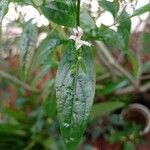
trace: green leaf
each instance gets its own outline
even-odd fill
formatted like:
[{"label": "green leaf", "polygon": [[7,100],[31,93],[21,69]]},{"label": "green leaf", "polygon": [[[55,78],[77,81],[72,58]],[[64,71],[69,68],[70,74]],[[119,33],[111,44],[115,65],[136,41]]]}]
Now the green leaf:
[{"label": "green leaf", "polygon": [[[13,0],[14,3],[15,2],[21,4],[21,5],[28,4],[32,5],[33,4],[31,0]],[[9,1],[12,2],[13,1],[12,0]]]},{"label": "green leaf", "polygon": [[74,6],[76,5],[76,0],[57,0],[55,1],[66,3],[64,4],[68,4]]},{"label": "green leaf", "polygon": [[99,3],[102,8],[104,8],[104,10],[108,11],[112,14],[114,18],[116,18],[118,10],[119,10],[119,2],[115,0],[116,1],[110,2],[106,0],[99,0]]},{"label": "green leaf", "polygon": [[8,117],[11,117],[15,119],[16,121],[21,122],[26,122],[30,121],[27,119],[27,115],[22,111],[9,108],[5,108],[4,112],[10,116]]},{"label": "green leaf", "polygon": [[56,103],[56,97],[54,93],[56,92],[52,89],[52,93],[49,94],[45,100],[44,106],[45,114],[50,118],[54,118],[55,117],[57,113],[55,112],[57,112]]},{"label": "green leaf", "polygon": [[135,150],[134,145],[133,143],[129,142],[128,142],[124,144],[123,150]]},{"label": "green leaf", "polygon": [[135,78],[137,76],[140,66],[140,64],[137,57],[135,53],[134,54],[132,50],[130,51],[129,51],[126,53],[128,57],[130,62],[131,62],[132,68],[132,72]]},{"label": "green leaf", "polygon": [[[87,69],[87,73],[86,73],[79,67],[78,60],[76,54],[77,52],[74,46],[75,45],[69,44],[68,48],[63,57],[60,63],[57,74],[56,79],[56,86],[57,106],[59,119],[61,131],[65,141],[66,147],[70,150],[74,150],[80,141],[81,138],[84,132],[93,102],[95,91],[95,74],[93,61],[91,51],[88,47],[83,47],[83,61]],[[76,66],[76,69],[73,73],[72,68],[72,66]]]},{"label": "green leaf", "polygon": [[55,30],[53,30],[53,31],[49,33],[47,37],[40,43],[40,45],[35,53],[33,60],[33,64],[32,65],[34,68],[39,65],[44,64],[47,59],[53,51],[54,49],[55,48],[65,42],[64,38],[63,37],[60,33],[61,32],[59,32]]},{"label": "green leaf", "polygon": [[142,7],[138,9],[133,12],[132,17],[135,16],[141,15],[147,12],[150,12],[150,3],[146,5],[145,5]]},{"label": "green leaf", "polygon": [[9,4],[8,0],[1,0],[0,5],[0,24],[2,22],[3,18],[7,12],[8,10],[8,4]]},{"label": "green leaf", "polygon": [[0,124],[0,134],[13,134],[20,135],[24,135],[27,133],[24,132],[23,127],[22,127],[19,125],[5,124]]},{"label": "green leaf", "polygon": [[115,102],[106,102],[100,103],[93,105],[92,110],[90,115],[90,119],[92,120],[103,116],[109,114],[111,112],[121,108],[125,106],[126,105],[122,102],[118,101],[113,101]]},{"label": "green leaf", "polygon": [[105,87],[101,89],[97,89],[98,93],[100,93],[100,95],[104,95],[102,96],[107,95],[108,95],[112,93],[121,88],[122,88],[128,84],[128,81],[126,80],[121,80],[123,81],[111,82],[109,83],[104,86]]},{"label": "green leaf", "polygon": [[41,10],[46,17],[50,20],[57,24],[69,27],[74,27],[76,24],[75,18],[72,6],[59,2],[55,1],[53,1],[48,4],[48,5],[41,7]]},{"label": "green leaf", "polygon": [[[128,12],[123,11],[125,12],[121,12],[123,13],[118,17],[118,21],[117,21],[119,24],[117,32],[121,35],[124,42],[124,50],[128,50],[129,41],[131,28],[131,21],[128,14],[126,13]],[[123,22],[121,21],[124,20]]]},{"label": "green leaf", "polygon": [[109,44],[107,45],[114,47],[112,48],[124,49],[125,45],[123,38],[119,33],[111,29],[105,29],[107,30],[103,29],[105,30],[101,29],[102,28],[104,27],[101,27],[100,29],[99,33],[101,34],[100,37],[101,35],[100,39],[101,38],[100,40],[104,41],[104,43]]},{"label": "green leaf", "polygon": [[34,78],[32,82],[32,87],[35,88],[36,88],[36,87],[39,82],[39,80],[43,79],[45,75],[49,72],[52,66],[52,64],[50,63],[48,64],[46,64],[41,67],[38,73]]},{"label": "green leaf", "polygon": [[31,23],[31,21],[27,22],[29,23],[26,23],[23,29],[23,31],[20,42],[20,54],[21,60],[20,58],[21,68],[21,75],[23,79],[26,79],[27,74],[29,73],[30,67],[36,44],[38,34],[37,31],[37,27],[36,25]]},{"label": "green leaf", "polygon": [[44,1],[42,0],[32,0],[33,3],[37,6],[41,6],[42,5]]},{"label": "green leaf", "polygon": [[93,19],[87,11],[82,11],[80,15],[80,19],[81,21],[80,22],[81,26],[84,31],[89,32],[91,30],[96,29],[96,25],[94,20]]},{"label": "green leaf", "polygon": [[97,27],[94,20],[90,15],[89,12],[85,11],[82,11],[80,15],[80,25],[82,29],[83,29],[86,34],[85,34],[84,38],[89,40],[91,37],[91,36],[95,36],[97,33],[96,28],[97,30]]}]

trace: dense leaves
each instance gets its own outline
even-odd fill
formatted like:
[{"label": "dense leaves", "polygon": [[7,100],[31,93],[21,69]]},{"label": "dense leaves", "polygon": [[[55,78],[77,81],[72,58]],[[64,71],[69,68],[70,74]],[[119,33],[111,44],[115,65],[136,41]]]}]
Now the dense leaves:
[{"label": "dense leaves", "polygon": [[[119,126],[119,130],[113,134],[110,129],[112,121],[105,129],[99,124],[102,120],[103,116],[108,115],[112,112],[118,109],[117,114],[120,118],[119,110],[137,99],[125,93],[140,93],[140,95],[149,90],[149,71],[150,65],[148,51],[149,53],[149,28],[147,27],[146,20],[144,20],[145,28],[145,33],[140,32],[140,40],[144,37],[144,46],[138,42],[139,35],[133,35],[131,31],[131,18],[145,13],[150,11],[150,4],[134,10],[132,15],[127,13],[126,7],[120,12],[123,0],[118,1],[98,0],[99,5],[97,13],[91,9],[91,5],[80,4],[80,0],[1,0],[0,3],[0,63],[0,123],[0,149],[9,150],[14,149],[35,150],[40,149],[44,150],[48,149],[57,150],[75,150],[80,142],[88,122],[93,125],[98,123],[98,128],[94,129],[99,133],[91,133],[95,139],[96,135],[105,137],[106,132],[110,131],[109,136],[111,143],[121,141],[123,149],[134,149],[134,144],[130,140],[130,134],[134,131],[138,135],[140,129],[130,125],[122,132],[119,131],[124,129],[120,128],[124,123],[120,124],[117,117],[115,121]],[[21,6],[28,5],[32,6],[39,11],[40,19],[44,16],[48,19],[48,25],[40,27],[33,23],[36,19],[26,22],[27,18],[20,11]],[[100,27],[96,25],[98,22],[97,18],[93,17],[91,11],[97,14],[98,17],[106,11],[112,14],[114,21],[110,26],[101,24]],[[9,22],[5,28],[2,21],[7,11],[10,2],[14,2],[15,10],[18,14],[15,21],[9,20],[3,23]],[[22,29],[22,34],[10,39],[8,32],[10,27],[11,31],[15,32],[12,25],[17,26],[17,29]],[[19,51],[14,58],[12,48],[18,46]],[[65,148],[59,133],[59,125],[65,144]],[[15,64],[17,67],[15,73],[10,68]],[[88,43],[94,43],[89,47],[82,46]],[[97,77],[95,86],[95,72],[94,66],[96,66],[96,73]],[[77,46],[82,45],[80,49],[76,50]],[[136,38],[130,43],[130,38]],[[20,69],[20,76],[16,74]],[[126,137],[126,141],[124,142],[122,137]],[[1,50],[4,58],[1,59]],[[58,119],[55,118],[58,111]],[[96,97],[95,94],[95,88],[96,86]],[[104,124],[108,122],[104,120]],[[72,32],[75,35],[71,36]],[[81,28],[77,27],[79,24]],[[94,100],[94,105],[92,106]]]}]

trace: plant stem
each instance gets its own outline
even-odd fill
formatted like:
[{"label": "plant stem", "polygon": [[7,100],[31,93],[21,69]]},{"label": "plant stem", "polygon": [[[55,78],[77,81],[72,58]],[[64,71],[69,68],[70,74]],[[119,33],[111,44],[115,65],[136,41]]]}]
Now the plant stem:
[{"label": "plant stem", "polygon": [[39,91],[35,89],[33,89],[27,84],[21,81],[15,77],[9,74],[7,74],[7,73],[0,70],[0,77],[4,78],[13,82],[25,88],[25,89],[30,91],[33,92],[39,93]]},{"label": "plant stem", "polygon": [[36,135],[31,142],[31,143],[28,144],[30,145],[26,145],[28,146],[23,149],[25,150],[31,150],[35,145],[39,140],[40,142],[41,136],[42,135]]},{"label": "plant stem", "polygon": [[77,18],[76,22],[77,26],[80,26],[80,4],[81,0],[77,0]]},{"label": "plant stem", "polygon": [[143,93],[144,93],[150,89],[150,84],[148,83],[143,85],[142,84],[139,88],[139,91],[136,90],[133,86],[129,86],[125,88],[117,90],[115,93],[117,95],[124,95],[136,93],[137,95],[138,92]]},{"label": "plant stem", "polygon": [[130,73],[127,71],[121,66],[119,66],[121,65],[117,63],[107,48],[103,43],[99,41],[95,41],[94,44],[98,51],[99,50],[100,50],[106,58],[109,64],[115,69],[121,73],[131,82],[135,89],[138,89],[138,85],[137,84],[135,80],[134,82],[134,80]]}]

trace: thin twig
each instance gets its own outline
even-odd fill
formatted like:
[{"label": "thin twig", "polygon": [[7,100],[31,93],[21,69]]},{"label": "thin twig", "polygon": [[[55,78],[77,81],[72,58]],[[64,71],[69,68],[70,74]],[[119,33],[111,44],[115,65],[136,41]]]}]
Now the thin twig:
[{"label": "thin twig", "polygon": [[140,80],[150,80],[150,74],[146,75],[144,75],[140,77]]},{"label": "thin twig", "polygon": [[128,94],[139,93],[137,92],[142,93],[143,93],[149,90],[150,88],[150,83],[148,84],[146,84],[140,87],[138,91],[132,86],[127,87],[119,90],[118,91],[117,90],[115,94],[118,95],[124,95]]},{"label": "thin twig", "polygon": [[36,135],[38,136],[35,136],[31,142],[31,144],[30,142],[28,146],[27,144],[27,147],[24,148],[24,150],[30,150],[34,147],[36,143],[40,141],[41,137],[41,135]]},{"label": "thin twig", "polygon": [[106,79],[111,77],[112,75],[109,73],[107,73],[103,75],[97,77],[96,80],[97,82],[102,81]]},{"label": "thin twig", "polygon": [[13,82],[21,86],[27,90],[33,92],[39,93],[40,91],[37,90],[32,88],[27,84],[23,82],[17,78],[7,73],[0,70],[0,77],[4,78]]}]

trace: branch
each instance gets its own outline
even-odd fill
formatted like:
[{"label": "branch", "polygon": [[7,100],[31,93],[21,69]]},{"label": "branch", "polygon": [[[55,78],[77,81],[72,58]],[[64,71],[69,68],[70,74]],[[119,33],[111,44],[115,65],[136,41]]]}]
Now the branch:
[{"label": "branch", "polygon": [[17,78],[0,70],[0,77],[4,78],[13,82],[21,86],[27,90],[33,92],[39,93],[41,91],[35,90],[37,89],[32,89],[29,85],[21,81]]},{"label": "branch", "polygon": [[150,83],[148,84],[146,84],[140,87],[138,91],[132,86],[127,87],[119,90],[118,91],[117,90],[115,94],[118,95],[124,95],[128,94],[139,93],[137,92],[142,93],[143,93],[149,90],[150,88]]},{"label": "branch", "polygon": [[107,48],[103,42],[99,41],[95,41],[94,44],[97,49],[97,50],[101,51],[106,58],[107,60],[113,68],[117,70],[121,73],[131,82],[134,87],[134,88],[138,89],[138,86],[136,82],[129,72],[125,70],[122,66],[119,66],[121,65],[117,63]]}]

